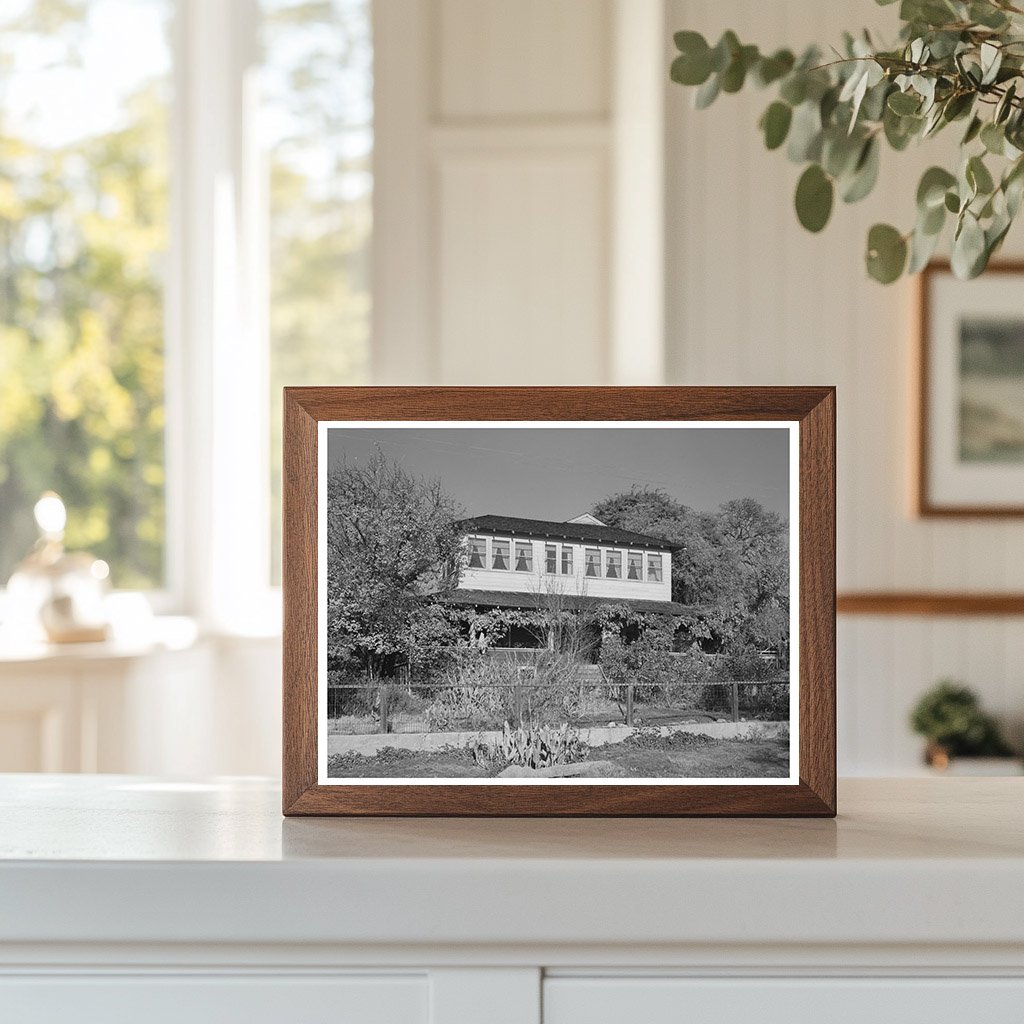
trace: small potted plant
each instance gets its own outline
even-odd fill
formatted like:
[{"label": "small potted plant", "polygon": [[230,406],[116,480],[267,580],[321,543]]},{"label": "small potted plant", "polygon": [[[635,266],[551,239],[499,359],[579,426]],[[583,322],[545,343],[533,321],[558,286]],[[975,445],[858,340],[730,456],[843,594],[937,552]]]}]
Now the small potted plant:
[{"label": "small potted plant", "polygon": [[[949,770],[955,759],[1004,759],[997,767],[1005,774],[1019,774],[1019,766],[1015,767],[1005,759],[1016,759],[993,717],[982,710],[976,694],[969,688],[951,680],[943,680],[922,696],[911,714],[910,723],[914,731],[926,738],[925,761],[931,767],[941,771]],[[982,767],[979,761],[974,761],[975,770]]]}]

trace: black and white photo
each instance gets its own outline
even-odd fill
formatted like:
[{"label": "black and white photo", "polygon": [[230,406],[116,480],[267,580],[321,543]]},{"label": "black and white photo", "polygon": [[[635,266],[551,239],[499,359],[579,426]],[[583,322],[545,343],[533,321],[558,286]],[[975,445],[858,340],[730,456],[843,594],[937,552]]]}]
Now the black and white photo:
[{"label": "black and white photo", "polygon": [[795,537],[796,425],[783,423],[516,423],[320,423],[320,552],[319,709],[320,783],[394,782],[502,783],[735,782],[796,783]]}]

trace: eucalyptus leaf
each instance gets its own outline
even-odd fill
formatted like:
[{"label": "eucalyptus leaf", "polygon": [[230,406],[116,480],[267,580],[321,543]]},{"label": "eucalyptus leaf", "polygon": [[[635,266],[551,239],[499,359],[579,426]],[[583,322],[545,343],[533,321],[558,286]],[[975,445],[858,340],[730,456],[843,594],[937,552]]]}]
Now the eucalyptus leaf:
[{"label": "eucalyptus leaf", "polygon": [[992,192],[994,188],[994,183],[991,175],[980,156],[973,156],[967,161],[966,176],[976,193],[986,195]]},{"label": "eucalyptus leaf", "polygon": [[1006,141],[1004,129],[998,124],[988,122],[982,128],[980,134],[980,140],[988,152],[994,155],[1003,155]]},{"label": "eucalyptus leaf", "polygon": [[936,166],[932,166],[925,171],[919,182],[916,199],[919,210],[926,212],[934,207],[943,205],[946,193],[949,188],[956,184],[957,180],[955,176],[943,168]]},{"label": "eucalyptus leaf", "polygon": [[960,279],[967,279],[977,276],[979,264],[983,265],[986,254],[986,245],[985,234],[978,220],[969,212],[964,212],[960,225],[954,238],[951,255],[951,266],[954,273]]},{"label": "eucalyptus leaf", "polygon": [[897,229],[888,224],[876,224],[869,230],[867,242],[866,264],[869,275],[879,283],[888,284],[898,279],[902,274],[907,261],[907,242]]},{"label": "eucalyptus leaf", "polygon": [[790,106],[780,101],[774,101],[766,110],[762,116],[760,124],[764,133],[766,149],[773,150],[779,148],[784,142],[789,131],[793,112]]},{"label": "eucalyptus leaf", "polygon": [[806,101],[794,110],[788,138],[787,155],[792,162],[802,162],[819,159],[822,147],[822,126],[818,104],[812,101]]},{"label": "eucalyptus leaf", "polygon": [[834,195],[833,183],[818,164],[812,164],[805,169],[798,182],[795,197],[795,205],[798,218],[804,228],[812,232],[817,232],[823,229],[830,218]]},{"label": "eucalyptus leaf", "polygon": [[705,83],[697,89],[694,99],[694,106],[698,109],[705,109],[711,105],[719,94],[721,89],[720,82],[720,77],[717,73],[713,73]]},{"label": "eucalyptus leaf", "polygon": [[911,115],[917,112],[920,106],[920,99],[916,96],[910,93],[895,91],[888,96],[888,106],[893,113],[901,116],[906,115]]},{"label": "eucalyptus leaf", "polygon": [[911,239],[907,272],[911,274],[918,273],[929,263],[936,249],[942,232],[927,233],[919,227],[914,232]]},{"label": "eucalyptus leaf", "polygon": [[877,181],[880,165],[879,152],[880,148],[877,137],[871,137],[864,143],[860,157],[852,175],[849,180],[844,186],[842,193],[842,200],[847,203],[855,203],[866,197],[874,187]]}]

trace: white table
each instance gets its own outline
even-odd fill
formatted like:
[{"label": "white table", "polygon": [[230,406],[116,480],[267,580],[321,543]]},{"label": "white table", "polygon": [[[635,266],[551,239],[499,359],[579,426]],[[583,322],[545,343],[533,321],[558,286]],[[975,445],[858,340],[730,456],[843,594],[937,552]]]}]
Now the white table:
[{"label": "white table", "polygon": [[500,1024],[605,1024],[738,1021],[897,1024],[1024,1022],[1024,781],[1009,779],[850,780],[841,784],[839,820],[283,820],[276,785],[254,780],[167,781],[134,776],[0,776],[0,1019],[27,1024],[55,1021],[237,1022]]}]

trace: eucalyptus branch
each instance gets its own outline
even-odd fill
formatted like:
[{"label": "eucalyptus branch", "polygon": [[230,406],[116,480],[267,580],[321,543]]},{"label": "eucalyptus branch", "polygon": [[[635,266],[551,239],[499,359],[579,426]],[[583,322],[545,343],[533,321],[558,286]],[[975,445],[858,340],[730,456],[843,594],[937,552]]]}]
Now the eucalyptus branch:
[{"label": "eucalyptus branch", "polygon": [[[814,46],[799,57],[787,49],[766,55],[727,30],[713,47],[699,33],[683,31],[674,36],[679,53],[672,65],[671,78],[683,85],[696,87],[696,106],[709,107],[721,93],[739,92],[749,81],[777,92],[758,122],[768,150],[784,147],[790,160],[805,167],[796,187],[795,206],[799,222],[810,231],[821,231],[830,219],[837,194],[846,203],[858,202],[872,191],[879,176],[879,151],[884,143],[899,152],[959,121],[965,127],[956,168],[931,167],[922,177],[917,190],[914,228],[906,232],[878,223],[869,231],[866,258],[867,273],[884,284],[920,270],[931,259],[949,219],[953,221],[952,266],[961,278],[981,274],[1020,210],[1024,185],[1024,9],[1007,0],[901,0],[899,43],[891,49],[878,49],[865,32],[860,39],[846,34],[842,48],[831,47],[837,59],[824,62]],[[875,0],[884,7],[895,0]]]}]

